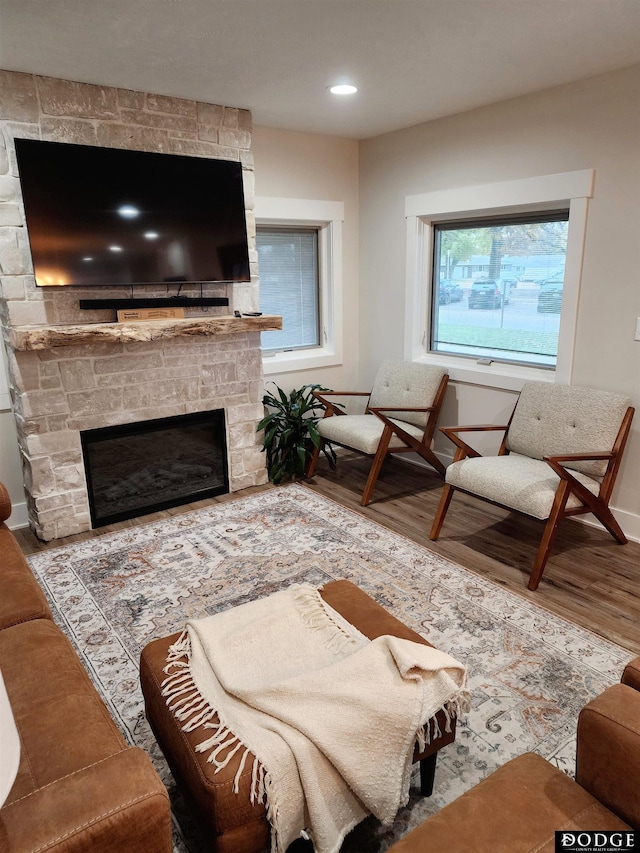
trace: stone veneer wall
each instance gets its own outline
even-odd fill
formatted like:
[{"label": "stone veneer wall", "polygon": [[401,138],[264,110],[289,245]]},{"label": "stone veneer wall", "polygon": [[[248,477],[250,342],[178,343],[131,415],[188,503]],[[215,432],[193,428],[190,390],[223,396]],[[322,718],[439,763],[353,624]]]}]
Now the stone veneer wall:
[{"label": "stone veneer wall", "polygon": [[[226,411],[231,491],[267,481],[264,458],[254,428],[262,413],[262,367],[258,332],[217,335],[210,338],[179,338],[159,341],[62,347],[38,352],[9,352],[9,371],[31,523],[38,536],[48,540],[91,529],[79,430],[225,407]],[[254,191],[250,112],[236,108],[0,70],[0,316],[6,342],[12,326],[72,324],[113,321],[113,312],[79,310],[78,299],[123,297],[122,288],[38,288],[35,284],[29,251],[13,139],[21,137],[233,160],[242,162],[252,278],[250,284],[208,285],[204,295],[229,295],[232,307],[245,311],[258,309],[257,253],[255,248]],[[165,295],[165,288],[136,287],[136,295]],[[227,308],[208,311],[229,314]],[[189,316],[209,313],[189,310]]]}]

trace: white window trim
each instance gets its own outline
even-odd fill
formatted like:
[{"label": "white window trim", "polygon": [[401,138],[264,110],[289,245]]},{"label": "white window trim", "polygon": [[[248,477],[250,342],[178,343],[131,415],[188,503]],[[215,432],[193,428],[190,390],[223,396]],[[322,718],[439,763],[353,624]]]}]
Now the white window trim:
[{"label": "white window trim", "polygon": [[[552,382],[570,383],[573,372],[574,349],[588,207],[588,199],[593,196],[594,170],[577,171],[408,196],[405,200],[405,213],[407,225],[406,256],[405,359],[446,366],[452,380],[518,391],[525,380],[534,378]],[[427,352],[430,331],[431,267],[433,224],[459,219],[568,208],[569,214],[564,286],[556,369],[552,370],[498,362],[488,365],[479,365],[471,359],[448,354]]]},{"label": "white window trim", "polygon": [[267,375],[342,364],[343,349],[342,244],[342,226],[344,219],[344,203],[335,201],[270,197],[256,197],[255,216],[257,226],[270,225],[300,227],[304,226],[318,228],[318,244],[321,338],[321,346],[298,350],[275,352],[263,352],[263,373]]}]

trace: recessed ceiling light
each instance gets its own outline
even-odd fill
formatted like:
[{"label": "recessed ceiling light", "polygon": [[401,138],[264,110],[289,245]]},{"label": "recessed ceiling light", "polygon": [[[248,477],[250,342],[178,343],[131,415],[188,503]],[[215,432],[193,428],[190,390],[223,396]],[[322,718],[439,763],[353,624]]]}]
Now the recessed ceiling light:
[{"label": "recessed ceiling light", "polygon": [[337,95],[349,95],[354,94],[358,91],[357,87],[351,84],[337,84],[329,87],[331,93]]},{"label": "recessed ceiling light", "polygon": [[111,252],[118,253],[123,251],[123,247],[116,245],[112,245],[108,247]]},{"label": "recessed ceiling light", "polygon": [[140,213],[139,209],[132,205],[122,205],[117,211],[120,216],[127,219],[136,218]]}]

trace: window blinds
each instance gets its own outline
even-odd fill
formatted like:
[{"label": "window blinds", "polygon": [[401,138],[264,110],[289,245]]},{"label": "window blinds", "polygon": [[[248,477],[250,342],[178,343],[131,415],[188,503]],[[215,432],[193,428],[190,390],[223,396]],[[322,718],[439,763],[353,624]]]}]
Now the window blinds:
[{"label": "window blinds", "polygon": [[260,227],[257,232],[257,243],[260,285],[260,308],[265,313],[283,316],[283,330],[262,333],[262,349],[267,350],[282,350],[319,346],[318,235],[316,229],[282,228]]}]

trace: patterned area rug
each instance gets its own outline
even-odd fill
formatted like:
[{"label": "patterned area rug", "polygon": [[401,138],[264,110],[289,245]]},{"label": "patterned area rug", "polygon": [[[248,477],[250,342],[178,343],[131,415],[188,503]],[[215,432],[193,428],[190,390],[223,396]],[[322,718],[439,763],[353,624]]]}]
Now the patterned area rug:
[{"label": "patterned area rug", "polygon": [[28,559],[50,600],[56,620],[66,631],[127,740],[146,749],[170,791],[175,817],[175,851],[194,853],[205,848],[145,720],[138,676],[139,651],[151,640],[181,629],[187,618],[199,618],[271,593],[298,581],[320,586],[332,579],[350,578],[397,617],[466,665],[474,704],[467,720],[460,721],[456,742],[439,752],[434,795],[424,799],[415,790],[391,827],[384,828],[371,818],[356,828],[343,845],[343,853],[378,853],[510,758],[525,751],[536,751],[570,774],[573,768],[576,719],[581,707],[605,687],[617,681],[631,653],[557,617],[300,485],[289,485],[183,515],[34,555]]}]

